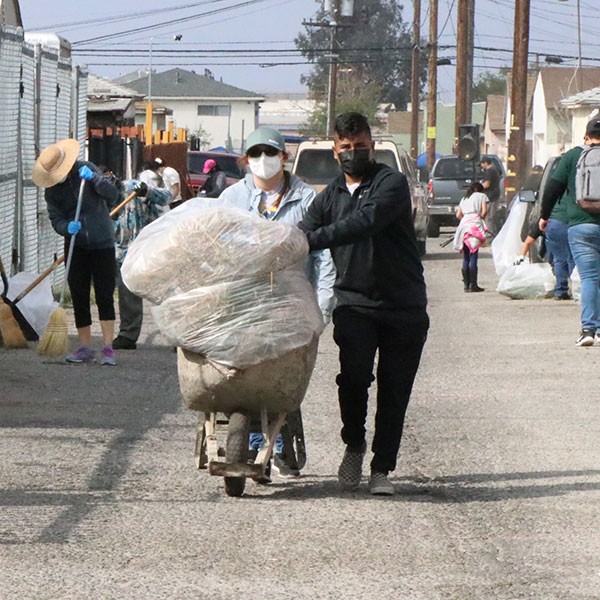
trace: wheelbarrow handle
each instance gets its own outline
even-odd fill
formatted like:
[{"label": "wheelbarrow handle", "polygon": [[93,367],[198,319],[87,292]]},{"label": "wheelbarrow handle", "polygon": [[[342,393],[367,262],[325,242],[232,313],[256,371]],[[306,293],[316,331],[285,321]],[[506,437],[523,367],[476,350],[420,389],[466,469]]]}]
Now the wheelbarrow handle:
[{"label": "wheelbarrow handle", "polygon": [[[13,304],[17,303],[21,300],[49,275],[61,264],[65,261],[65,256],[63,255],[55,260],[51,265],[30,284],[13,300]],[[132,192],[129,196],[113,209],[110,213],[111,217],[115,216],[120,210],[136,196],[136,192]]]}]

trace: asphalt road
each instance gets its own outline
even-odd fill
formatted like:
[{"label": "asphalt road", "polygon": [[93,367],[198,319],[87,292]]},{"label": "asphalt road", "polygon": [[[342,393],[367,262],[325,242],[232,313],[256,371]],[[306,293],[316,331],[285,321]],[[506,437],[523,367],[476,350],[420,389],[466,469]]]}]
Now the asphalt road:
[{"label": "asphalt road", "polygon": [[41,359],[31,350],[0,350],[0,595],[1,599],[269,599],[498,599],[587,600],[600,598],[600,347],[575,348],[580,309],[576,302],[512,301],[494,292],[496,281],[489,249],[482,250],[480,281],[485,293],[463,294],[458,255],[431,239],[425,265],[430,301],[431,330],[410,406],[398,468],[392,477],[398,494],[391,498],[369,496],[365,482],[357,492],[341,492],[335,476],[342,452],[335,383],[337,355],[330,328],[323,334],[317,365],[303,409],[309,458],[300,480],[261,486],[249,481],[243,498],[226,497],[221,479],[196,470],[193,457],[196,414],[182,407],[178,395],[176,356],[147,319],[143,344],[134,352],[121,352],[119,366],[71,365]]}]

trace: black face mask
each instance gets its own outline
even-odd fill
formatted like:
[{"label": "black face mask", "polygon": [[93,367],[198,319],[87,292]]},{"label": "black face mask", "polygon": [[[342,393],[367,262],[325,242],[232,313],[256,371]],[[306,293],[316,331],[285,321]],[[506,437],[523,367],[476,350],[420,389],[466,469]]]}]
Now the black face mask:
[{"label": "black face mask", "polygon": [[349,175],[355,177],[361,177],[367,172],[372,162],[370,154],[371,154],[370,148],[357,148],[357,149],[341,152],[338,155],[342,170]]}]

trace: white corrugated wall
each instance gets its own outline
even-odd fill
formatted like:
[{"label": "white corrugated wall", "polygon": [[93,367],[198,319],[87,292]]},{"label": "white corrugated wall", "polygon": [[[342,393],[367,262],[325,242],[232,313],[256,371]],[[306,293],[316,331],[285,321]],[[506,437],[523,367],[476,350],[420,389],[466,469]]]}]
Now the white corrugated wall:
[{"label": "white corrugated wall", "polygon": [[2,109],[2,116],[0,122],[0,254],[5,269],[10,275],[13,253],[16,244],[17,218],[17,197],[18,149],[17,141],[20,67],[21,59],[21,48],[23,41],[23,33],[20,28],[4,27],[0,30],[0,96],[0,105]]},{"label": "white corrugated wall", "polygon": [[[85,157],[87,114],[87,71],[80,67],[73,67],[70,58],[59,57],[58,49],[25,42],[23,29],[0,25],[0,104],[2,111],[0,122],[0,256],[9,275],[19,271],[40,272],[53,262],[55,254],[63,255],[63,238],[54,232],[49,221],[43,191],[34,186],[31,176],[36,157],[44,148],[60,139],[74,136],[81,144],[80,159]],[[63,278],[60,268],[53,277]]]},{"label": "white corrugated wall", "polygon": [[38,208],[42,192],[34,184],[31,176],[36,156],[35,99],[35,83],[36,79],[35,56],[33,47],[24,44],[22,50],[21,89],[19,109],[20,121],[20,150],[22,186],[21,199],[21,213],[20,266],[23,271],[36,272],[43,269],[44,265],[39,264],[38,222],[45,217],[45,213],[40,213]]}]

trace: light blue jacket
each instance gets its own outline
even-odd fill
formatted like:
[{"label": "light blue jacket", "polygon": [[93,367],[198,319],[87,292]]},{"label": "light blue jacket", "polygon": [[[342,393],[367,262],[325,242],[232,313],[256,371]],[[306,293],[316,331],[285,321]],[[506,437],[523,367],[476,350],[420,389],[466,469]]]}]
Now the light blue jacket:
[{"label": "light blue jacket", "polygon": [[[336,272],[330,252],[326,249],[310,253],[305,268],[305,272],[308,279],[317,293],[318,303],[326,324],[329,322],[335,303],[333,288],[336,276]],[[296,176],[291,175],[290,188],[281,201],[274,219],[280,221],[295,225],[302,220],[309,206],[316,195],[315,190],[306,184]],[[219,201],[225,205],[235,207],[259,214],[259,206],[262,191],[255,187],[252,174],[247,174],[244,179],[225,189],[219,197]]]}]

